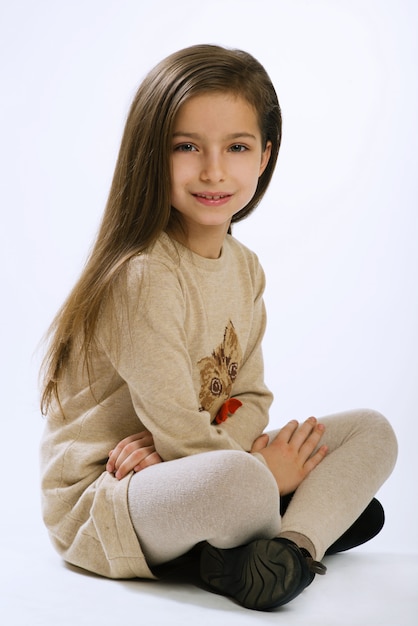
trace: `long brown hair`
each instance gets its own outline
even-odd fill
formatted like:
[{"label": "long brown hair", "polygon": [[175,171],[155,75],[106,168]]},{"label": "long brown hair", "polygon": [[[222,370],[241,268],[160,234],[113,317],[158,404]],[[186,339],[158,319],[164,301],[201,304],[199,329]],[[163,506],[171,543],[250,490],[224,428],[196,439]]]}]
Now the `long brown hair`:
[{"label": "long brown hair", "polygon": [[129,259],[150,247],[164,230],[175,229],[182,226],[179,213],[171,208],[170,175],[170,160],[173,124],[177,113],[182,104],[191,97],[207,92],[230,92],[245,98],[254,108],[257,114],[264,145],[270,140],[272,147],[268,165],[259,179],[257,188],[252,200],[233,217],[233,223],[243,219],[258,205],[268,186],[275,167],[281,140],[281,113],[276,93],[269,77],[261,64],[248,53],[212,45],[197,45],[176,52],[162,61],[147,75],[137,91],[127,119],[107,204],[95,243],[81,276],[49,328],[50,345],[43,364],[43,382],[41,409],[45,414],[53,397],[58,398],[58,383],[67,363],[76,337],[82,336],[82,351],[86,360],[89,348],[94,340],[94,335],[100,309],[110,291],[113,282],[123,271]]}]

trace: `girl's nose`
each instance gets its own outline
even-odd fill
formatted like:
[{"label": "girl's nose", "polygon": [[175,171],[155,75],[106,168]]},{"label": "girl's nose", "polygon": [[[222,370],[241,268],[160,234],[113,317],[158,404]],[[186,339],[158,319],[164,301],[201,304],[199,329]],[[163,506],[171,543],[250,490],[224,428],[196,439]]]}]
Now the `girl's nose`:
[{"label": "girl's nose", "polygon": [[225,180],[225,174],[223,161],[221,156],[216,154],[212,154],[206,156],[203,162],[200,176],[202,180],[210,182],[219,182]]}]

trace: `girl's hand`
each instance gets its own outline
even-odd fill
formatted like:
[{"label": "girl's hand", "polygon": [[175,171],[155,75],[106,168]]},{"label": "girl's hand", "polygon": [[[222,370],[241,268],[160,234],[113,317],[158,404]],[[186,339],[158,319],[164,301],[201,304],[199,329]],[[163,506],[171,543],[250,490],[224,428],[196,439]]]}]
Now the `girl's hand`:
[{"label": "girl's hand", "polygon": [[128,437],[119,442],[115,448],[110,451],[106,469],[109,473],[114,473],[116,478],[119,480],[125,477],[131,471],[138,472],[145,468],[163,461],[155,449],[152,434],[146,430],[139,433]]},{"label": "girl's hand", "polygon": [[263,456],[278,485],[280,494],[284,495],[294,492],[301,483],[309,474],[324,458],[328,451],[327,446],[322,446],[314,453],[325,430],[324,425],[317,423],[316,418],[311,417],[301,425],[295,420],[291,421],[283,428],[279,432],[275,439],[266,446],[266,435],[262,435],[255,440],[251,452],[257,452]]},{"label": "girl's hand", "polygon": [[258,437],[253,443],[251,450],[251,453],[259,452],[263,449],[266,448],[269,443],[269,435],[265,433],[264,433]]}]

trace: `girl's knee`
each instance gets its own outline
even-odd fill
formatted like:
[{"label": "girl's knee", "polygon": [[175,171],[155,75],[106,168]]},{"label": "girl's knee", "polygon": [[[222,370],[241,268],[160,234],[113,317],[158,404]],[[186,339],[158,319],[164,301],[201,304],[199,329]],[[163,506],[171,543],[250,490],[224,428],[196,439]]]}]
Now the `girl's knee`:
[{"label": "girl's knee", "polygon": [[384,457],[388,468],[393,468],[396,461],[398,448],[395,434],[391,425],[385,416],[373,409],[363,408],[340,413],[329,416],[320,421],[325,424],[325,435],[321,443],[327,444],[332,451],[349,442],[357,442],[358,453],[362,455]]},{"label": "girl's knee", "polygon": [[275,502],[279,503],[279,496],[276,482],[270,470],[256,457],[250,453],[238,451],[221,451],[218,453],[217,465],[218,478],[227,490],[229,494],[246,502],[246,506],[251,506],[252,501],[257,506],[270,507],[275,506]]},{"label": "girl's knee", "polygon": [[387,418],[378,411],[370,409],[364,409],[363,419],[372,436],[377,439],[384,449],[387,456],[393,459],[393,465],[395,464],[398,452],[398,444],[396,436],[392,426]]},{"label": "girl's knee", "polygon": [[242,485],[270,483],[276,485],[273,477],[267,467],[255,456],[247,452],[232,450],[228,451],[224,450],[216,453],[217,457],[216,462],[219,472],[224,480],[228,480],[231,483],[236,482]]},{"label": "girl's knee", "polygon": [[216,490],[216,495],[212,499],[212,508],[216,503],[216,529],[208,541],[219,547],[232,547],[251,540],[257,537],[274,537],[280,530],[280,501],[277,485],[270,471],[262,462],[249,453],[237,451],[223,451],[215,458],[218,464],[215,479],[215,483],[211,482],[211,488]]},{"label": "girl's knee", "polygon": [[397,438],[391,425],[387,418],[377,410],[365,408],[351,411],[347,414],[351,423],[351,433],[348,437],[353,436],[366,447],[368,454],[372,455],[373,451],[384,463],[390,474],[396,462],[398,450]]}]

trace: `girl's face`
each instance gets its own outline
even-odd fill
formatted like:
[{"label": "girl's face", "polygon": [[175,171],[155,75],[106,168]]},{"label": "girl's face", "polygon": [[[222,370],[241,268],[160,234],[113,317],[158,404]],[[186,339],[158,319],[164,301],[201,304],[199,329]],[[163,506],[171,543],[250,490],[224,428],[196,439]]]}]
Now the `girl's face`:
[{"label": "girl's face", "polygon": [[228,230],[232,217],[248,203],[255,193],[258,181],[268,162],[271,150],[270,141],[264,149],[257,117],[253,107],[244,99],[231,94],[211,93],[193,97],[181,106],[175,120],[172,141],[171,172],[172,205],[181,215],[186,227],[188,247],[203,256],[215,257],[219,256],[223,240]]}]

